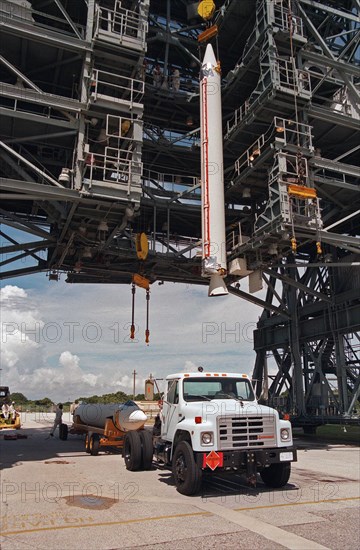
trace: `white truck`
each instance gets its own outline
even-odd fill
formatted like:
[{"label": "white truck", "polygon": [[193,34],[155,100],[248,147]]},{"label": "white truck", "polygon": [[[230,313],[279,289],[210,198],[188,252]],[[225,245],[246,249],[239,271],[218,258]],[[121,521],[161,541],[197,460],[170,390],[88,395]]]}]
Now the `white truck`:
[{"label": "white truck", "polygon": [[257,473],[266,485],[276,488],[284,486],[289,480],[292,462],[297,460],[296,451],[293,445],[291,425],[289,421],[280,419],[276,410],[259,404],[256,400],[249,377],[245,374],[202,372],[171,374],[166,379],[166,388],[159,420],[154,427],[152,445],[149,438],[141,442],[137,432],[129,432],[125,440],[124,449],[124,459],[128,470],[150,469],[152,460],[154,454],[156,460],[171,467],[177,489],[183,495],[192,495],[200,490],[203,472],[216,473],[232,471],[244,472],[250,485],[255,486]]}]

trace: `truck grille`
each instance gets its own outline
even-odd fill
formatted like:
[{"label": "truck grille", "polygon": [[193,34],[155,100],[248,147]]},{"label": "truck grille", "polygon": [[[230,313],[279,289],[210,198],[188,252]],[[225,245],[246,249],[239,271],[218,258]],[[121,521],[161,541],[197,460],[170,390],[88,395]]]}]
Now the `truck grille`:
[{"label": "truck grille", "polygon": [[218,432],[219,450],[230,450],[236,448],[259,447],[271,447],[276,445],[276,422],[274,416],[247,416],[243,417],[239,416],[223,416],[218,418]]}]

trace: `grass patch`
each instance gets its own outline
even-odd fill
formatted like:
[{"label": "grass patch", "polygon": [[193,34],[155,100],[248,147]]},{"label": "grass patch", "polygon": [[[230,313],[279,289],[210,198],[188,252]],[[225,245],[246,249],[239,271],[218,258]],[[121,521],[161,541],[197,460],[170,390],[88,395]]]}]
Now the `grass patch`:
[{"label": "grass patch", "polygon": [[332,442],[339,442],[343,443],[356,444],[360,445],[360,426],[348,425],[323,425],[318,427],[315,435],[304,435],[302,428],[294,428],[293,430],[294,436],[300,436],[303,438],[308,438],[312,440],[318,440]]}]

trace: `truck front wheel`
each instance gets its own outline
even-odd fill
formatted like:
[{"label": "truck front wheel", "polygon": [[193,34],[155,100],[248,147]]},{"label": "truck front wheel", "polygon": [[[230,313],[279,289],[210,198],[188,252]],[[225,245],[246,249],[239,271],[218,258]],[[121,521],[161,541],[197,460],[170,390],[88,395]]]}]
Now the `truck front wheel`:
[{"label": "truck front wheel", "polygon": [[202,473],[195,461],[193,451],[190,444],[186,441],[180,441],[175,449],[172,462],[172,470],[178,492],[187,496],[192,495],[199,491],[201,485]]},{"label": "truck front wheel", "polygon": [[139,432],[142,450],[141,457],[141,468],[144,470],[150,470],[152,466],[153,452],[153,443],[152,434],[145,429],[140,431]]},{"label": "truck front wheel", "polygon": [[124,457],[126,469],[130,471],[136,471],[140,469],[141,463],[142,453],[142,449],[140,437],[139,432],[135,431],[129,431],[125,437],[124,448]]},{"label": "truck front wheel", "polygon": [[290,477],[291,469],[291,462],[283,462],[285,463],[272,464],[268,467],[263,469],[260,473],[261,478],[265,484],[273,488],[278,488],[282,487],[286,485]]}]

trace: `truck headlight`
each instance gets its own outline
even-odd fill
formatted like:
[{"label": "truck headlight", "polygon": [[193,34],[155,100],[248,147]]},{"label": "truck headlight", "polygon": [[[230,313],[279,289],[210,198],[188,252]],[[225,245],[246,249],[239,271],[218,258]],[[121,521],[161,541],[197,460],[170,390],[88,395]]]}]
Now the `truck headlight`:
[{"label": "truck headlight", "polygon": [[213,432],[202,432],[201,435],[201,444],[204,445],[212,445],[213,443]]},{"label": "truck headlight", "polygon": [[290,429],[288,428],[282,428],[280,431],[280,436],[282,441],[286,441],[290,439]]}]

